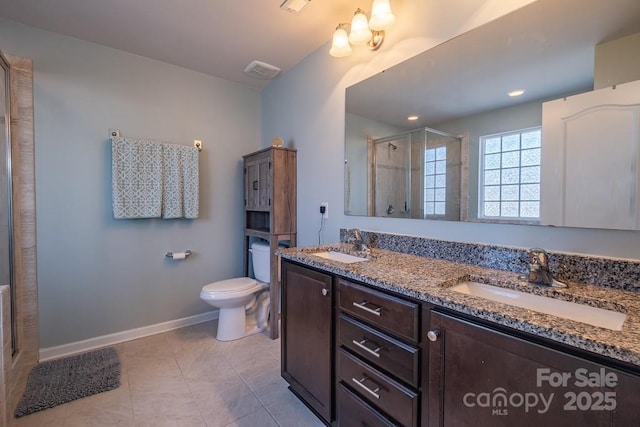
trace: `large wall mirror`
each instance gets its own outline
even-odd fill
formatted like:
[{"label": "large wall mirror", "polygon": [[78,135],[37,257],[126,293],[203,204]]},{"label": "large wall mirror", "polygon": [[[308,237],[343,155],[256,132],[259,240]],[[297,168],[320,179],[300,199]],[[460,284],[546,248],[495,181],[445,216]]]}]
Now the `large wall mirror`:
[{"label": "large wall mirror", "polygon": [[591,228],[640,229],[640,2],[636,0],[540,0],[451,40],[346,89],[345,148],[345,215],[535,224]]}]

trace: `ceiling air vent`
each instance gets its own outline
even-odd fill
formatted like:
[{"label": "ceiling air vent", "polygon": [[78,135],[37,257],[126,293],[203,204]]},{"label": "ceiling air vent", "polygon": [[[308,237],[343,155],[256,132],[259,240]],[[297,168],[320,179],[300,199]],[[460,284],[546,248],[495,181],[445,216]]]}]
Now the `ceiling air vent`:
[{"label": "ceiling air vent", "polygon": [[310,1],[311,0],[286,0],[281,4],[280,8],[287,11],[295,14],[299,14],[302,10]]},{"label": "ceiling air vent", "polygon": [[260,61],[254,60],[244,69],[244,73],[249,76],[258,79],[269,80],[274,78],[280,73],[281,69],[277,67]]}]

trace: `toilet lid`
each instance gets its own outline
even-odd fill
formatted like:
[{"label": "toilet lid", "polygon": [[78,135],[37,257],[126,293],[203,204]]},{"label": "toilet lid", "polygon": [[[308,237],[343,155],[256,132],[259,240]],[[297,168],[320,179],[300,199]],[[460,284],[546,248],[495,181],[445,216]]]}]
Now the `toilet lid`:
[{"label": "toilet lid", "polygon": [[202,289],[203,292],[214,292],[218,293],[229,292],[235,292],[240,291],[247,290],[256,285],[256,280],[246,277],[241,277],[214,282],[204,286]]}]

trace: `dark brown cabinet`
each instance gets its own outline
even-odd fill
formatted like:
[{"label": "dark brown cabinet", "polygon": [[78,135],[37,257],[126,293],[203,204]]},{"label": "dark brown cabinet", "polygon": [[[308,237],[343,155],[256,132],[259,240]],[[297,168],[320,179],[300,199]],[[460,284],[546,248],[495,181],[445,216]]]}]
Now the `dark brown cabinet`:
[{"label": "dark brown cabinet", "polygon": [[640,412],[635,401],[640,389],[640,380],[638,376],[572,355],[447,314],[432,311],[430,320],[428,376],[429,380],[428,415],[423,418],[423,426],[538,426],[542,425],[565,426],[573,425],[596,426],[640,426]]},{"label": "dark brown cabinet", "polygon": [[270,147],[244,156],[244,233],[245,237],[244,264],[244,271],[245,277],[249,272],[249,264],[248,251],[251,238],[260,238],[269,242],[271,251],[270,274],[270,291],[271,299],[269,325],[271,338],[277,338],[279,334],[278,320],[280,291],[279,287],[278,260],[274,253],[280,243],[285,242],[290,246],[296,246],[297,217],[296,212],[296,168],[297,154],[295,150],[277,147]]},{"label": "dark brown cabinet", "polygon": [[383,416],[375,409],[365,401],[352,392],[342,384],[338,384],[337,389],[338,412],[340,415],[340,420],[339,425],[344,427],[353,426],[382,427],[397,426]]},{"label": "dark brown cabinet", "polygon": [[482,426],[640,426],[637,398],[640,393],[640,372],[637,367],[626,365],[586,351],[560,344],[392,293],[293,262],[283,260],[282,374],[296,394],[328,424],[344,427],[359,426],[421,426],[425,427]]},{"label": "dark brown cabinet", "polygon": [[337,421],[340,426],[362,426],[376,420],[373,425],[392,425],[417,426],[419,422],[420,392],[420,304],[339,277],[337,298],[336,367],[336,381],[342,391],[337,396]]},{"label": "dark brown cabinet", "polygon": [[290,385],[291,390],[295,393],[325,421],[329,423],[334,419],[333,398],[334,389],[333,348],[333,279],[331,275],[324,273],[283,260],[282,267],[282,376]]}]

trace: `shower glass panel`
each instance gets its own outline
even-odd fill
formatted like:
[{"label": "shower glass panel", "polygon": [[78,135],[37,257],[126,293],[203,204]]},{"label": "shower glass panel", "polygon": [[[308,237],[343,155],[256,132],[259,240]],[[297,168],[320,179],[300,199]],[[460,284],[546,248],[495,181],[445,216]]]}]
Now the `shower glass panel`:
[{"label": "shower glass panel", "polygon": [[9,285],[11,298],[11,343],[12,355],[17,349],[16,336],[17,326],[15,321],[16,297],[13,278],[12,259],[12,220],[11,197],[11,161],[10,126],[10,111],[9,66],[4,57],[0,53],[0,169],[0,285]]}]

